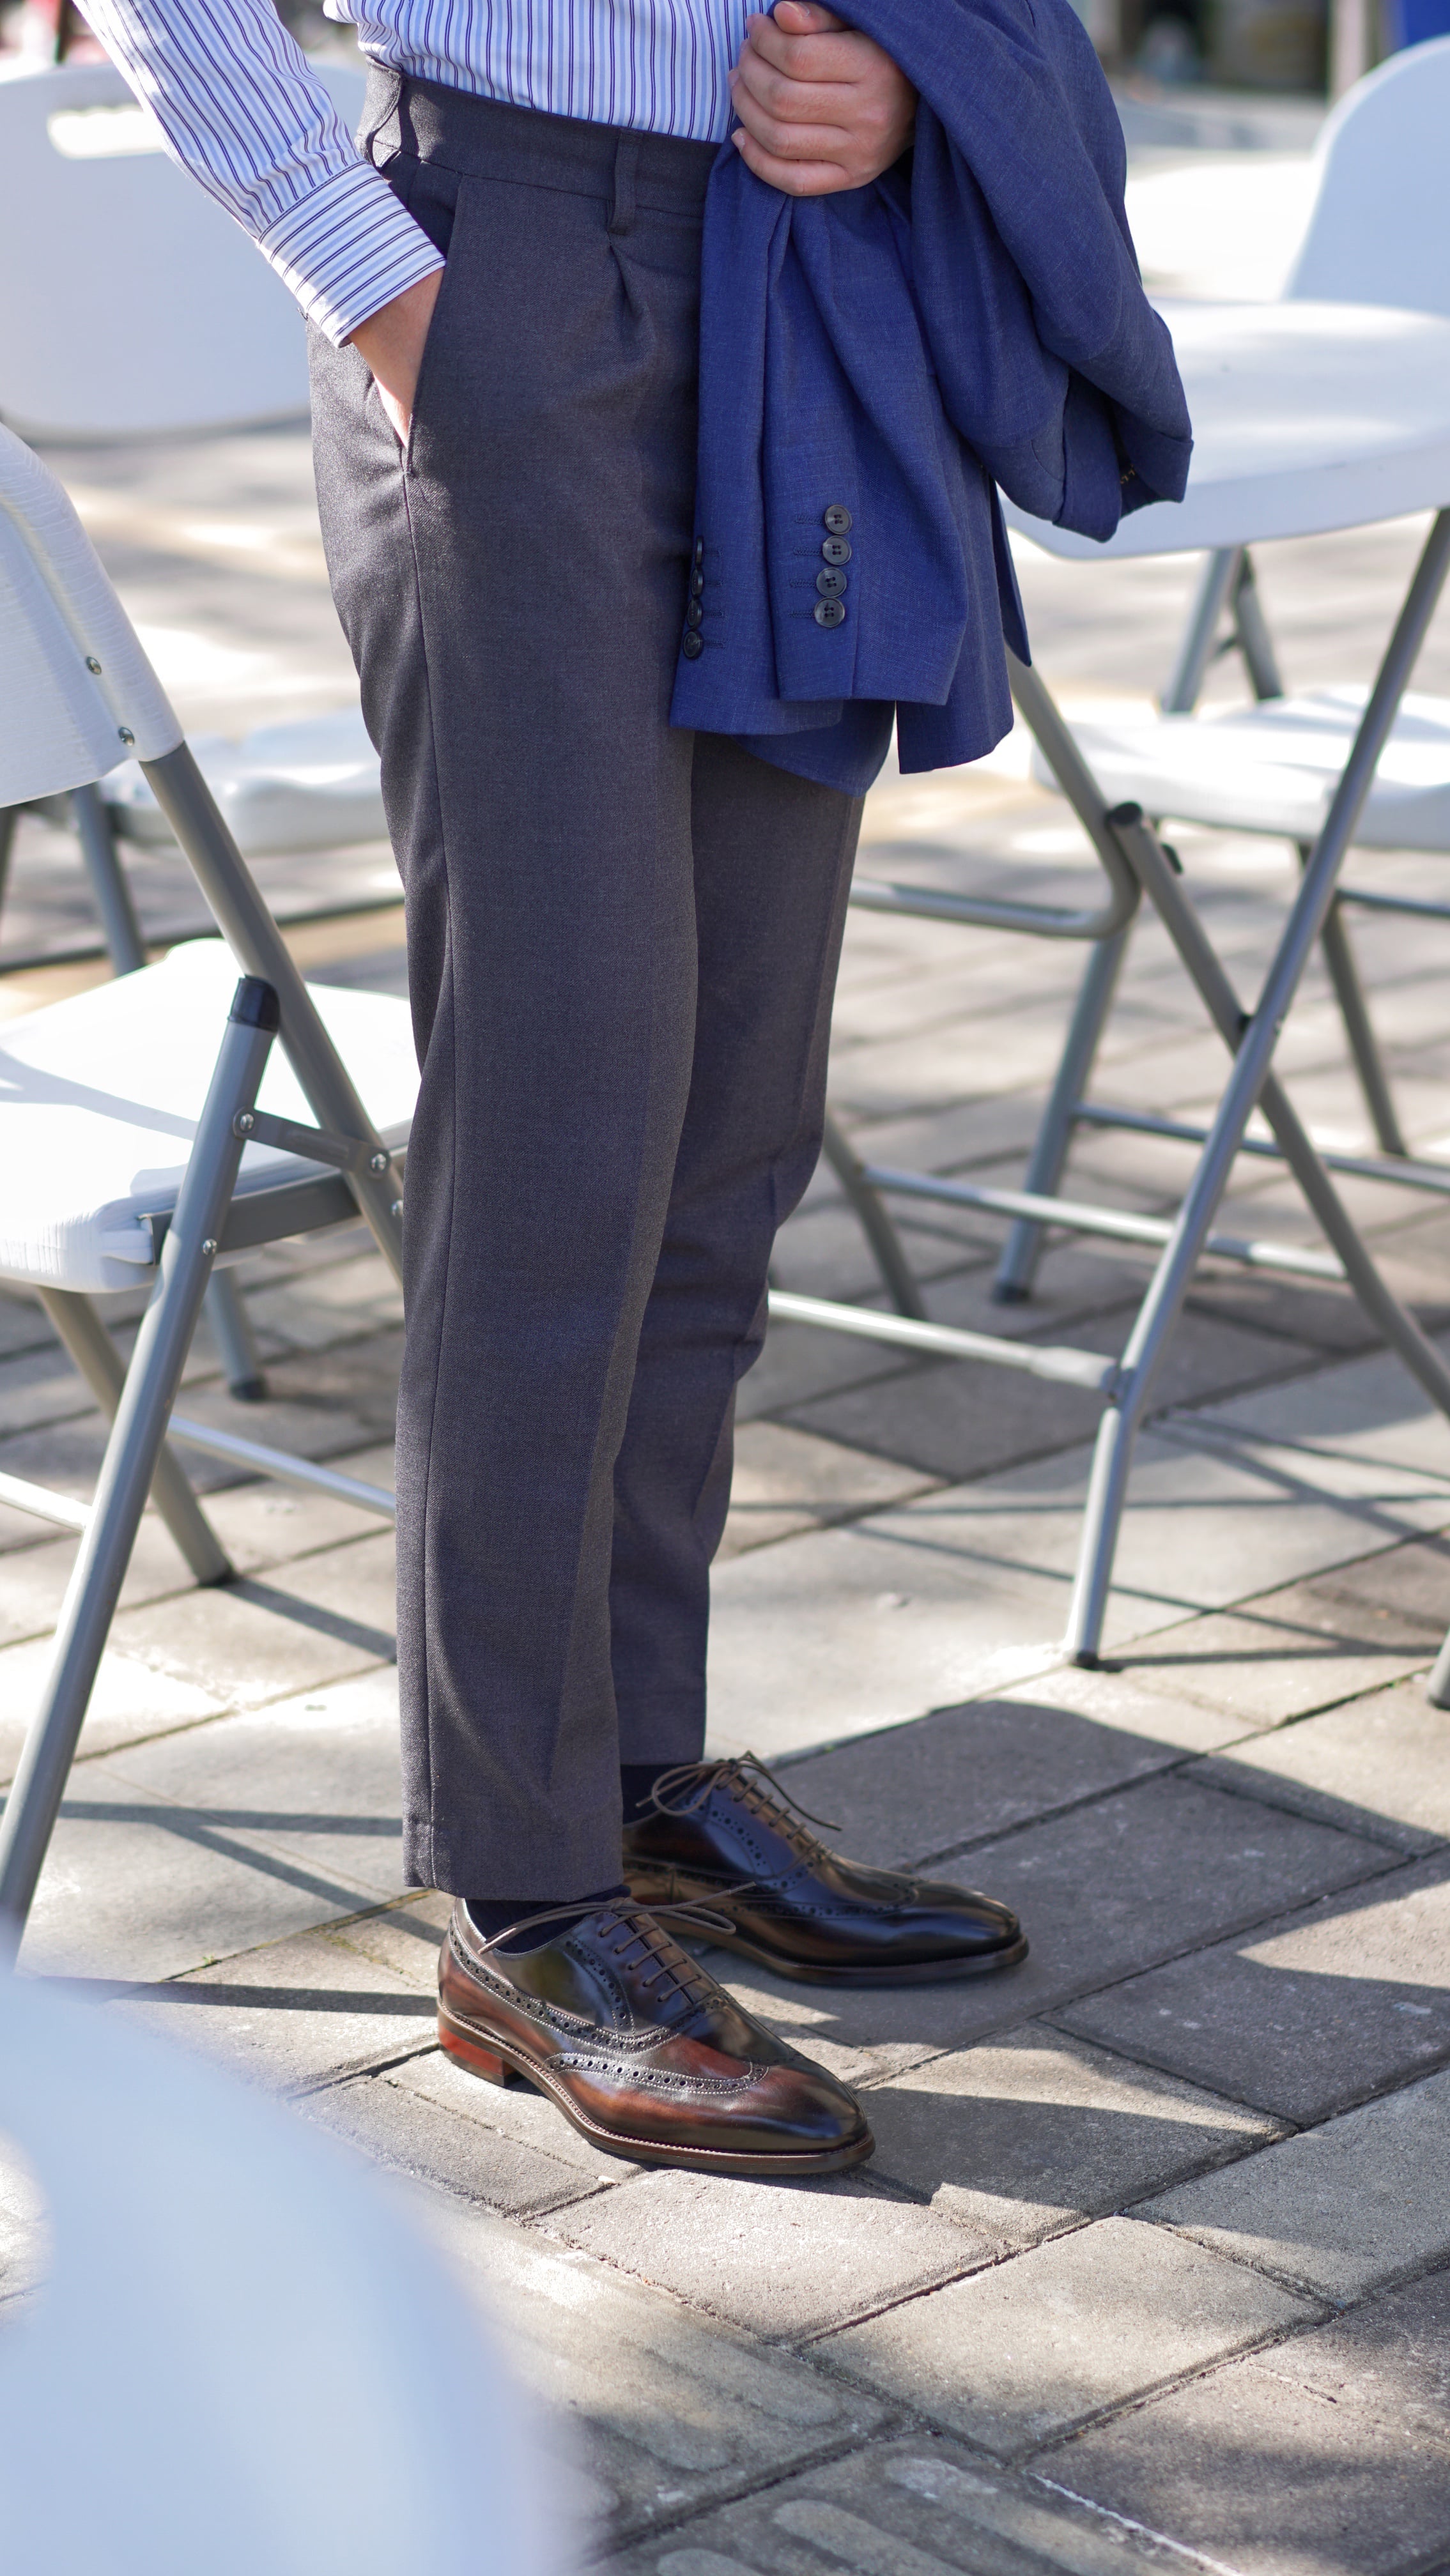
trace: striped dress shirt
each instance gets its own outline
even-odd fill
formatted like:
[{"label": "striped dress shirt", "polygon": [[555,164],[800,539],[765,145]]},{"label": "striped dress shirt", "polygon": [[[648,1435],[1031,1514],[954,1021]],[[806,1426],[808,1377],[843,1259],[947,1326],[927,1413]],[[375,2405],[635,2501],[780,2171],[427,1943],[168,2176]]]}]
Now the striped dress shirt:
[{"label": "striped dress shirt", "polygon": [[[268,0],[81,0],[89,24],[155,117],[169,151],[250,234],[309,316],[337,344],[393,296],[443,265],[438,253],[354,144],[321,84]],[[481,96],[585,120],[703,140],[722,140],[731,121],[728,73],[742,45],[746,10],[761,0],[328,0],[328,16],[353,25],[371,61]]]}]

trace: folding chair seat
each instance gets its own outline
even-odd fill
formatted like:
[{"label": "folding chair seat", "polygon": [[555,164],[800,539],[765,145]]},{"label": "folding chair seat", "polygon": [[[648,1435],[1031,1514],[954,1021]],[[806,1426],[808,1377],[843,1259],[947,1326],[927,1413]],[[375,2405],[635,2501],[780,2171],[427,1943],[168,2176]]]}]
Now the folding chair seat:
[{"label": "folding chair seat", "polygon": [[[0,1039],[0,1283],[91,1296],[129,1289],[151,1272],[175,1206],[208,1087],[217,1040],[237,983],[237,964],[223,940],[201,939],[179,946],[163,963],[80,993],[4,1026]],[[373,1125],[389,1149],[405,1146],[418,1076],[406,1007],[390,997],[325,986],[307,986],[309,997],[343,1061],[358,1067]],[[328,1181],[330,1168],[271,1142],[245,1145],[233,1193],[233,1218],[243,1232],[247,1207],[285,1182]],[[271,1055],[255,1107],[304,1131],[310,1110],[286,1055]]]},{"label": "folding chair seat", "polygon": [[[256,730],[237,743],[220,736],[197,736],[191,745],[201,771],[241,853],[249,859],[327,849],[387,838],[378,760],[357,707],[320,717]],[[102,780],[99,793],[119,837],[147,849],[175,849],[175,836],[138,764],[129,761]]]},{"label": "folding chair seat", "polygon": [[[1136,802],[1153,817],[1310,844],[1320,832],[1367,703],[1367,689],[1341,686],[1200,715],[1137,713],[1073,724],[1074,737],[1103,789],[1114,803]],[[1407,692],[1353,836],[1356,847],[1450,854],[1450,700]],[[1032,762],[1034,777],[1051,788],[1057,782],[1038,753]],[[1354,900],[1353,889],[1340,888],[1339,901]]]},{"label": "folding chair seat", "polygon": [[[148,1491],[199,1581],[224,1581],[232,1570],[169,1445],[176,1438],[254,1470],[325,1490],[391,1518],[393,1496],[336,1470],[177,1418],[172,1409],[207,1283],[228,1254],[362,1216],[400,1279],[402,1206],[397,1159],[405,1142],[417,1081],[405,1001],[304,985],[68,499],[38,458],[0,427],[0,806],[90,787],[131,751],[223,933],[6,1027],[0,1054],[0,1277],[34,1291],[113,1423],[93,1505],[11,1476],[0,1477],[0,1499],[83,1536],[62,1613],[51,1674],[0,1827],[0,1920],[23,1929]],[[141,1282],[153,1287],[128,1370],[90,1299]]]}]

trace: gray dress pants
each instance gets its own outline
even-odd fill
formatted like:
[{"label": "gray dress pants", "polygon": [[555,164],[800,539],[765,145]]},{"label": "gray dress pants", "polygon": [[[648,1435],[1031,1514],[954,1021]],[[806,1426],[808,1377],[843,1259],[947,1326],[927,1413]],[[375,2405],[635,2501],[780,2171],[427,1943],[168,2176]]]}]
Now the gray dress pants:
[{"label": "gray dress pants", "polygon": [[411,1882],[467,1894],[569,1898],[616,1882],[620,1868],[620,1763],[697,1760],[703,1744],[708,1572],[729,1499],[734,1388],[760,1349],[771,1241],[804,1189],[819,1152],[830,1007],[860,803],[762,764],[726,739],[670,729],[667,710],[686,607],[692,537],[699,235],[712,147],[565,120],[392,76],[377,90],[373,157],[448,259],[403,455],[359,355],[312,335],[317,478],[334,595],[357,663],[406,896],[410,986],[422,1080],[405,1187],[406,1334],[397,1458],[405,1857]]}]

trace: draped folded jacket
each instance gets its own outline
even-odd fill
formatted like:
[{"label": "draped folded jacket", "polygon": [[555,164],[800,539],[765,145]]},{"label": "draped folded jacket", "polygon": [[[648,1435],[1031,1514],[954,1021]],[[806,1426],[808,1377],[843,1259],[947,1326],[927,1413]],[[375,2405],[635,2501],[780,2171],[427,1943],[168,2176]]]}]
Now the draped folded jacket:
[{"label": "draped folded jacket", "polygon": [[1125,149],[1115,106],[1090,42],[1068,0],[850,0],[849,19],[893,56],[921,96],[911,153],[872,186],[816,199],[793,199],[755,179],[732,144],[723,145],[708,186],[703,251],[695,550],[671,707],[675,724],[736,736],[769,762],[857,794],[878,774],[896,722],[901,769],[922,771],[982,757],[1012,726],[1003,637],[1024,661],[1029,648],[996,487],[1031,515],[1106,540],[1128,510],[1184,495],[1191,431],[1168,330],[1142,290],[1124,207]]}]

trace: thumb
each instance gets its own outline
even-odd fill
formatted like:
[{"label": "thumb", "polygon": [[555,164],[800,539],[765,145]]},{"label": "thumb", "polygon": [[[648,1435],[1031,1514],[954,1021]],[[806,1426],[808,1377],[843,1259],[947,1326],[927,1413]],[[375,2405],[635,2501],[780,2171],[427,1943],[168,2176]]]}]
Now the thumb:
[{"label": "thumb", "polygon": [[807,35],[842,31],[845,22],[819,0],[779,0],[773,12],[775,22],[784,33],[791,35]]}]

